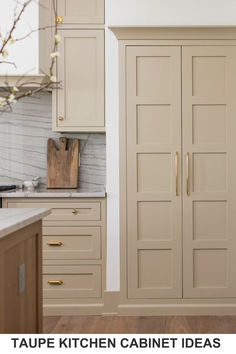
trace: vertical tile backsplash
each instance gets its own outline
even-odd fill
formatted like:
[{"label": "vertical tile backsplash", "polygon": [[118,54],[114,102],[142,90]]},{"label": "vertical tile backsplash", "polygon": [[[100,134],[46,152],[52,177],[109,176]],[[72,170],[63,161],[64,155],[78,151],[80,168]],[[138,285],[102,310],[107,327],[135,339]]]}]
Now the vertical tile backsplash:
[{"label": "vertical tile backsplash", "polygon": [[[47,142],[48,138],[57,139],[63,134],[52,132],[51,113],[52,109],[51,94],[44,93],[36,97],[29,97],[22,100],[15,104],[12,111],[0,115],[0,184],[21,184],[24,180],[28,180],[36,176],[41,176],[40,184],[45,185],[46,181]],[[106,185],[106,141],[105,134],[98,134],[88,133],[74,134],[66,133],[62,136],[68,137],[69,139],[76,138],[80,139],[81,165],[79,171],[79,187],[93,190]]]}]

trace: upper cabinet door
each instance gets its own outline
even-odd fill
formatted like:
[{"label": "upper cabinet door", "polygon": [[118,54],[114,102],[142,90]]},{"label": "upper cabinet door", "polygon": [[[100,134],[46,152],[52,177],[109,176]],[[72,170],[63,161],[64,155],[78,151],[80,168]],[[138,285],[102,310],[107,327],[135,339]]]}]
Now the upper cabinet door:
[{"label": "upper cabinet door", "polygon": [[186,161],[183,165],[184,169],[184,212],[183,216],[184,224],[184,298],[199,298],[236,297],[236,290],[235,272],[236,266],[236,183],[236,142],[235,138],[236,132],[236,102],[235,98],[236,86],[236,46],[190,46],[183,48],[183,134],[183,148]]},{"label": "upper cabinet door", "polygon": [[60,30],[61,40],[58,47],[59,55],[57,66],[57,77],[61,84],[61,89],[54,90],[54,99],[56,99],[54,106],[56,109],[54,113],[54,131],[87,131],[103,132],[105,128],[104,99],[104,30]]},{"label": "upper cabinet door", "polygon": [[62,18],[62,24],[104,24],[104,0],[57,0],[57,15]]}]

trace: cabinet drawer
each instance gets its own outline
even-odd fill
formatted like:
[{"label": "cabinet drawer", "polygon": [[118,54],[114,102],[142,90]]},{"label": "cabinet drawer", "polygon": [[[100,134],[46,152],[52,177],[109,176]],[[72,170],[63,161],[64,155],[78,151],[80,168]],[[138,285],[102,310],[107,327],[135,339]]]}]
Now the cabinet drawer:
[{"label": "cabinet drawer", "polygon": [[101,265],[79,265],[77,266],[45,266],[43,269],[43,293],[45,299],[49,299],[56,298],[54,299],[73,298],[97,298],[101,297]]},{"label": "cabinet drawer", "polygon": [[100,221],[101,217],[101,210],[99,202],[73,202],[67,203],[45,202],[26,202],[8,201],[8,208],[47,208],[51,209],[51,214],[44,219],[44,221]]},{"label": "cabinet drawer", "polygon": [[43,259],[47,260],[74,259],[101,259],[101,232],[100,227],[82,227],[78,226],[76,227],[43,227]]}]

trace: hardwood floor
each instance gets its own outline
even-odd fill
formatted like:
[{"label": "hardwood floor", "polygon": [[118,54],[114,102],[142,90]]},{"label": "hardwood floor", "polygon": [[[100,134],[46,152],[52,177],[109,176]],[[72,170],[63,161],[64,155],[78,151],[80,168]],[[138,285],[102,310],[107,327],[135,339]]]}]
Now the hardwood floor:
[{"label": "hardwood floor", "polygon": [[141,317],[96,316],[64,316],[62,317],[44,317],[44,333],[61,334],[100,334],[104,333],[109,334],[133,334],[137,333],[144,334],[169,334],[173,333],[186,334],[190,333],[213,334],[219,333],[226,334],[236,334],[236,316],[179,316]]}]

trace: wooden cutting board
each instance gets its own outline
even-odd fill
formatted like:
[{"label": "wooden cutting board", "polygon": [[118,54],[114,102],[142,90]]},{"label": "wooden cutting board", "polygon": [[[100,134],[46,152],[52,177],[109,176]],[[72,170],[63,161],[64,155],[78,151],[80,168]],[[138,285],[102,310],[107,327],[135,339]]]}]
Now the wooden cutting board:
[{"label": "wooden cutting board", "polygon": [[70,189],[78,187],[78,180],[79,158],[79,139],[74,139],[68,150],[67,147],[67,138],[61,137],[59,140],[60,146],[58,151],[55,143],[53,139],[48,139],[47,148],[47,188],[50,189],[54,188],[55,189]]}]

